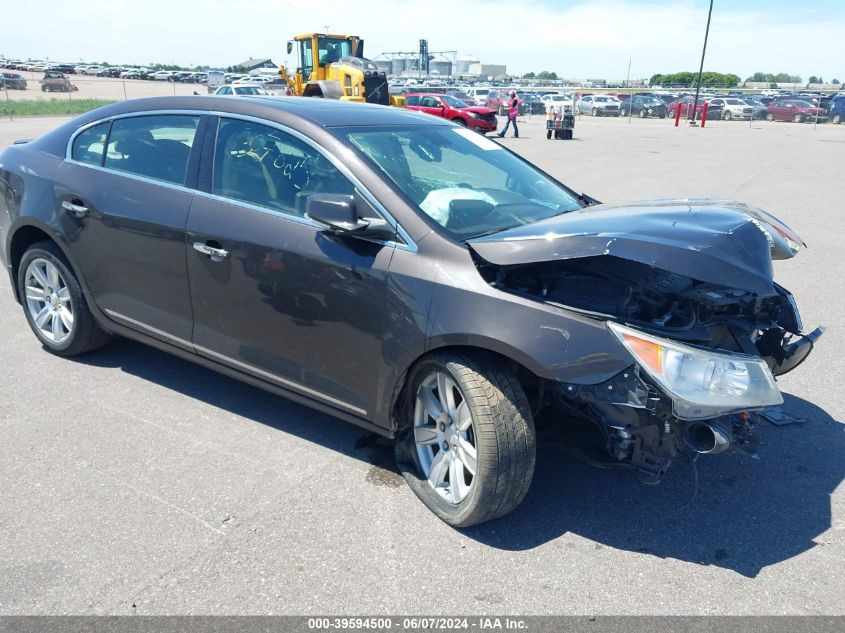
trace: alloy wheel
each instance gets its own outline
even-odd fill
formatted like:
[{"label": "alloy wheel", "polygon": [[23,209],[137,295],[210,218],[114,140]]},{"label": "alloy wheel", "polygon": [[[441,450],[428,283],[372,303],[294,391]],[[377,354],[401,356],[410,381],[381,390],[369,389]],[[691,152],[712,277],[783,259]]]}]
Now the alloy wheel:
[{"label": "alloy wheel", "polygon": [[55,344],[60,344],[67,340],[73,332],[74,322],[74,313],[69,290],[66,281],[53,263],[43,258],[36,258],[27,267],[25,278],[26,305],[32,320],[40,336],[46,340]]},{"label": "alloy wheel", "polygon": [[429,485],[448,503],[457,504],[464,500],[471,492],[477,470],[476,436],[469,405],[457,385],[449,375],[440,371],[429,374],[417,390],[414,412],[414,440],[420,465]]}]

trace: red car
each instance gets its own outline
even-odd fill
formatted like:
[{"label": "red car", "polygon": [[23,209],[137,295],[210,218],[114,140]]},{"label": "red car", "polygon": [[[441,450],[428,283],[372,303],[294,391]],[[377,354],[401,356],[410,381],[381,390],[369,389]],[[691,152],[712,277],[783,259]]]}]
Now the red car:
[{"label": "red car", "polygon": [[486,107],[469,106],[464,102],[454,97],[447,95],[428,93],[406,95],[406,105],[407,109],[424,112],[447,119],[482,133],[493,132],[497,130],[497,118],[494,110]]},{"label": "red car", "polygon": [[827,121],[827,110],[813,106],[811,103],[799,100],[778,100],[770,103],[767,107],[766,119],[769,121],[792,121],[798,123],[806,121],[814,121],[818,118],[819,121]]},{"label": "red car", "polygon": [[[668,115],[670,118],[674,118],[679,108],[682,117],[688,117],[691,115],[694,101],[694,96],[685,96],[671,102],[667,105]],[[708,120],[713,119],[721,119],[722,115],[722,110],[721,106],[708,105],[708,109],[707,116]],[[701,120],[703,111],[705,99],[700,96],[695,111],[695,120]]]}]

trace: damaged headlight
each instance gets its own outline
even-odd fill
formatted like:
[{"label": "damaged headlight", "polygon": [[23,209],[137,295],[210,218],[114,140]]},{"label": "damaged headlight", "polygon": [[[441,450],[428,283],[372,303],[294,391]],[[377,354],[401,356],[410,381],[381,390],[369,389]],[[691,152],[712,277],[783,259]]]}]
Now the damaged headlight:
[{"label": "damaged headlight", "polygon": [[672,398],[674,413],[680,419],[707,419],[734,412],[781,404],[783,400],[772,374],[765,362],[760,358],[745,355],[717,353],[681,344],[675,341],[653,336],[609,321],[608,327],[654,381]]}]

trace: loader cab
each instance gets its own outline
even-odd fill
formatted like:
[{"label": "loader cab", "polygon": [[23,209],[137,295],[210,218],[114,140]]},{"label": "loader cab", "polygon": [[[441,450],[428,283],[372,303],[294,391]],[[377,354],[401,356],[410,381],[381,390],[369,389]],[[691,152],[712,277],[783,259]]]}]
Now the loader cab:
[{"label": "loader cab", "polygon": [[[304,81],[315,80],[321,80],[326,78],[326,68],[332,63],[340,61],[343,57],[363,57],[363,41],[354,36],[343,36],[319,34],[308,34],[295,37],[295,42],[297,47],[299,67]],[[289,43],[289,52],[292,52],[292,43]]]}]

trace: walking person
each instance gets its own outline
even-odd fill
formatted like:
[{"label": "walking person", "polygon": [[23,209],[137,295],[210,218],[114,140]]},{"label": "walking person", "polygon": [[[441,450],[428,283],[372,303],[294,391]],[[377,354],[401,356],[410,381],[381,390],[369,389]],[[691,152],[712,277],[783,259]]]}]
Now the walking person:
[{"label": "walking person", "polygon": [[504,129],[497,135],[503,138],[512,122],[514,132],[513,137],[518,139],[519,135],[517,121],[517,117],[519,113],[519,100],[515,90],[511,90],[508,105],[507,121]]}]

